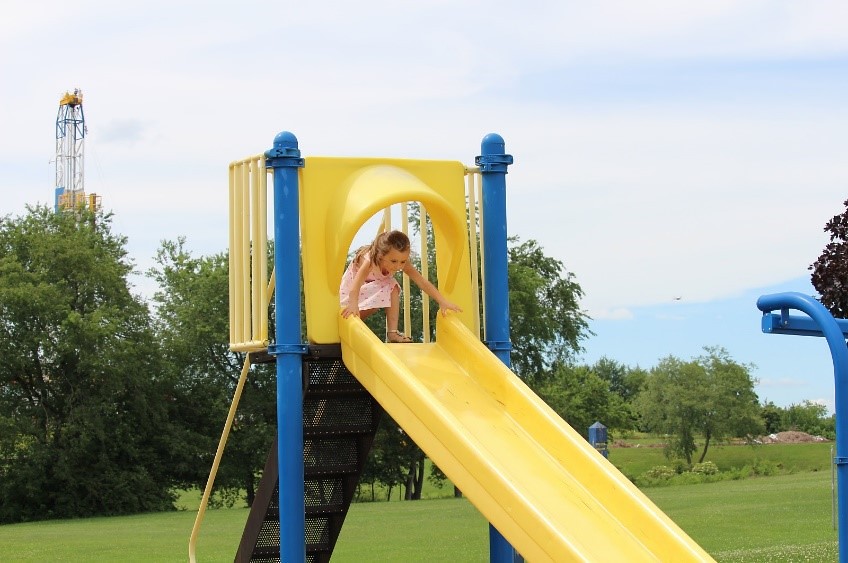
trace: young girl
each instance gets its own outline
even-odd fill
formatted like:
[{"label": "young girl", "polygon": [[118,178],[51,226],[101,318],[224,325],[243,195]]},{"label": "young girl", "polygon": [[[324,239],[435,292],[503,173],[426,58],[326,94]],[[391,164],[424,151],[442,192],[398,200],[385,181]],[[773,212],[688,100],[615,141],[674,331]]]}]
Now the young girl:
[{"label": "young girl", "polygon": [[363,320],[381,308],[387,309],[386,314],[387,341],[398,343],[413,342],[410,337],[398,331],[400,286],[394,277],[396,272],[403,272],[427,294],[437,302],[443,315],[449,310],[461,311],[460,307],[447,300],[432,283],[427,280],[409,263],[410,241],[405,233],[398,231],[380,233],[372,243],[359,249],[342,277],[340,288],[340,305],[344,308],[341,313],[344,319],[356,314]]}]

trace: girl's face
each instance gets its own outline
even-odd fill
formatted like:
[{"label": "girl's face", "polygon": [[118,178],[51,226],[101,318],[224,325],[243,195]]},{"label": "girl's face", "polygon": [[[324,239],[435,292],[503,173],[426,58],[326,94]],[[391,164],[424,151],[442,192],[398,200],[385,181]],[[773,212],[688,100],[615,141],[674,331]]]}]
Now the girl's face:
[{"label": "girl's face", "polygon": [[382,256],[378,261],[379,266],[383,274],[394,273],[403,270],[409,259],[410,250],[400,251],[392,247],[389,252]]}]

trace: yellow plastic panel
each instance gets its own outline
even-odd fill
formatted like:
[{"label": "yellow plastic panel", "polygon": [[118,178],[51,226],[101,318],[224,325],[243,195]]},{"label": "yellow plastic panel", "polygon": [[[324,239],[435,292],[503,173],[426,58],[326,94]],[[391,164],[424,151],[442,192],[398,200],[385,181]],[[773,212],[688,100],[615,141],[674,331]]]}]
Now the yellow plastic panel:
[{"label": "yellow plastic panel", "polygon": [[314,157],[305,159],[305,165],[301,172],[301,220],[304,290],[306,303],[307,337],[313,343],[338,343],[339,286],[350,246],[360,227],[376,213],[390,205],[408,201],[421,201],[425,206],[434,226],[439,289],[449,299],[464,308],[460,318],[469,327],[473,326],[472,299],[464,179],[464,166],[461,162],[399,159],[362,159]]},{"label": "yellow plastic panel", "polygon": [[369,392],[460,489],[478,509],[528,561],[628,561],[714,561],[711,557],[510,371],[453,315],[438,318],[436,344],[383,344],[358,318],[340,319],[339,326],[344,362]]}]

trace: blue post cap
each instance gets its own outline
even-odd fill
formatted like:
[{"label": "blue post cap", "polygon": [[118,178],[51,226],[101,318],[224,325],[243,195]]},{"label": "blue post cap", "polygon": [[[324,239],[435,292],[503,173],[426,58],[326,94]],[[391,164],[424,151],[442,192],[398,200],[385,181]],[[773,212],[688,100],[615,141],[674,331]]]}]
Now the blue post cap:
[{"label": "blue post cap", "polygon": [[590,428],[601,429],[606,429],[606,426],[601,423],[598,421],[596,422],[590,426]]},{"label": "blue post cap", "polygon": [[268,168],[304,167],[304,160],[298,147],[298,141],[293,133],[287,131],[283,131],[276,135],[273,143],[273,147],[265,152],[265,157],[271,161],[267,163]]},{"label": "blue post cap", "polygon": [[265,156],[269,158],[282,157],[291,157],[300,158],[300,152],[297,139],[293,133],[286,131],[282,131],[276,135],[272,148],[265,152]]},{"label": "blue post cap", "polygon": [[483,155],[505,154],[505,142],[502,136],[496,133],[488,133],[483,139],[481,143],[481,151]]},{"label": "blue post cap", "polygon": [[492,172],[507,173],[507,166],[513,164],[513,159],[512,155],[505,154],[505,143],[503,138],[497,133],[490,133],[483,138],[481,145],[481,155],[475,158],[475,162],[480,168],[481,172],[487,173]]}]

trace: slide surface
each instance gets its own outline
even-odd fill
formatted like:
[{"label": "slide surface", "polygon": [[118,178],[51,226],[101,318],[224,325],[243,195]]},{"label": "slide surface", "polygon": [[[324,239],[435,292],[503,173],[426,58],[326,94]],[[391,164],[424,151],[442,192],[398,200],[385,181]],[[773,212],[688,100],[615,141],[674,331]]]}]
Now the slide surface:
[{"label": "slide surface", "polygon": [[339,325],[344,363],[370,393],[460,489],[475,506],[528,561],[675,561],[714,561],[711,557],[541,400],[458,320],[450,315],[437,320],[437,342],[429,344],[384,344],[358,318],[341,319]]}]

